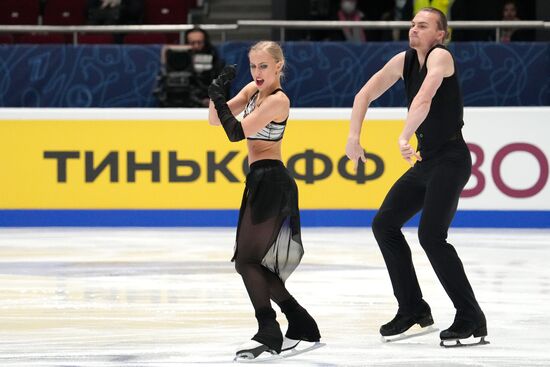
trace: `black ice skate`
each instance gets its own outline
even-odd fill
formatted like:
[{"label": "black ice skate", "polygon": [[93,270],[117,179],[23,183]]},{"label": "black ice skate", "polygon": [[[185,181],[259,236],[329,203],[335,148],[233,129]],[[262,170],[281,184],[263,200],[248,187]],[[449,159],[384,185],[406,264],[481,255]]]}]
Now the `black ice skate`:
[{"label": "black ice skate", "polygon": [[279,354],[281,350],[283,339],[279,324],[275,319],[267,318],[267,319],[258,319],[259,327],[258,332],[252,339],[237,350],[236,354],[235,361],[255,359],[265,352],[272,354]]},{"label": "black ice skate", "polygon": [[317,324],[310,314],[302,307],[300,306],[291,311],[286,311],[285,315],[288,321],[288,328],[283,343],[282,350],[287,351],[296,347],[300,341],[303,341],[315,343],[320,341],[320,333]]},{"label": "black ice skate", "polygon": [[241,363],[248,363],[269,362],[289,358],[306,353],[325,346],[326,344],[320,342],[300,344],[300,346],[296,346],[288,350],[284,350],[279,354],[277,354],[264,345],[252,340],[245,345],[241,351],[237,352],[238,354],[233,361]]},{"label": "black ice skate", "polygon": [[456,347],[472,346],[489,344],[489,342],[484,339],[487,335],[487,328],[485,318],[483,315],[480,321],[476,322],[457,316],[452,324],[448,329],[444,330],[440,333],[440,340],[441,338],[440,346],[447,348]]},{"label": "black ice skate", "polygon": [[[269,320],[266,324],[266,320],[261,320],[259,332],[254,336],[252,340],[241,347],[237,352],[234,361],[239,362],[266,362],[281,359],[288,358],[315,350],[326,345],[317,341],[312,341],[306,340],[305,345],[297,345],[306,339],[293,340],[286,337],[282,340],[282,335],[278,323],[274,320]],[[317,338],[319,338],[318,333],[317,329]],[[309,333],[308,337],[313,336]]]},{"label": "black ice skate", "polygon": [[[398,312],[394,319],[380,327],[380,333],[382,336],[382,341],[387,342],[391,342],[410,338],[431,333],[439,330],[432,326],[434,323],[429,306],[423,312],[411,315],[405,315]],[[409,331],[411,328],[417,324],[422,328]]]},{"label": "black ice skate", "polygon": [[238,362],[242,361],[253,360],[259,357],[262,353],[266,352],[272,355],[277,355],[276,351],[272,349],[266,345],[260,343],[254,340],[250,340],[250,341],[241,346],[237,352],[236,351],[236,356],[234,360]]}]

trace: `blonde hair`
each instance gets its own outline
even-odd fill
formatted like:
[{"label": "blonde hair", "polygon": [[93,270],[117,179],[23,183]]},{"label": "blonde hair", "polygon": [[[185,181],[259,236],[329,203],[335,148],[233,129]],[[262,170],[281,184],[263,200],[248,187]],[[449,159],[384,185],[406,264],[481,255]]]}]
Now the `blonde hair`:
[{"label": "blonde hair", "polygon": [[250,47],[249,54],[253,51],[265,51],[270,54],[277,63],[282,61],[281,78],[283,75],[283,70],[285,66],[285,59],[282,48],[278,43],[271,41],[260,41]]}]

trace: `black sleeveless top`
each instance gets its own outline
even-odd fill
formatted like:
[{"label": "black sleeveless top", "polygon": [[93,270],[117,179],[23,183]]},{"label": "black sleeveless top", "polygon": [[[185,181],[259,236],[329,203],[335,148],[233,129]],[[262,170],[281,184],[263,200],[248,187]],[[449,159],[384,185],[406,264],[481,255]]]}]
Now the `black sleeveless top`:
[{"label": "black sleeveless top", "polygon": [[[254,135],[247,137],[248,140],[280,141],[283,137],[288,117],[284,121],[280,122],[271,121],[264,127]],[[256,108],[256,104],[259,93],[257,90],[252,96],[248,102],[245,108],[243,118],[249,114]],[[280,88],[276,88],[270,95],[277,93],[278,91],[285,92]]]},{"label": "black sleeveless top", "polygon": [[[454,74],[448,77],[444,78],[441,84],[432,100],[429,112],[426,118],[419,127],[415,133],[418,141],[418,150],[423,158],[428,158],[440,149],[447,141],[455,139],[460,136],[460,130],[464,124],[463,119],[463,101],[457,73],[456,63],[453,57],[454,69]],[[430,54],[435,48],[442,48],[448,51],[446,47],[442,45],[436,45],[428,51],[424,65],[420,68],[416,50],[412,49],[406,50],[403,75],[407,97],[408,107],[409,109],[412,102],[419,90],[427,74],[427,61]]]}]

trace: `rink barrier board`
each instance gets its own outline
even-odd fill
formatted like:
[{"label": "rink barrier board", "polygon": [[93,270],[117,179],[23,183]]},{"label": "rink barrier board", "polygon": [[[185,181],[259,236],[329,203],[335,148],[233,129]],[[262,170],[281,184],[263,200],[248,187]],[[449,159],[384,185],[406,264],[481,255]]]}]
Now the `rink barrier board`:
[{"label": "rink barrier board", "polygon": [[[233,227],[237,225],[238,215],[238,210],[0,210],[0,227],[161,227]],[[502,211],[462,210],[457,212],[451,226],[457,228],[550,228],[550,211]],[[377,210],[301,210],[301,224],[305,227],[369,227]],[[414,227],[418,226],[419,215],[415,215],[405,226]]]},{"label": "rink barrier board", "polygon": [[[96,146],[97,131],[86,142],[64,133],[44,139],[43,133],[22,144],[14,132],[31,120],[48,127],[69,122],[96,121],[98,127],[109,128],[107,122],[118,124],[134,121],[133,128],[155,121],[163,125],[189,121],[202,129],[209,129],[209,145],[226,143],[222,130],[207,126],[205,109],[3,109],[0,124],[7,133],[0,160],[8,173],[0,184],[0,226],[233,226],[236,222],[236,210],[242,194],[244,176],[240,175],[236,183],[218,182],[214,185],[201,184],[187,200],[178,202],[169,198],[174,187],[163,187],[164,183],[145,186],[159,199],[158,192],[171,201],[139,202],[152,196],[139,185],[124,183],[110,185],[105,182],[106,174],[102,176],[101,188],[111,186],[114,190],[80,191],[81,185],[53,184],[57,191],[44,190],[46,173],[51,186],[53,161],[36,154],[33,163],[25,167],[28,151],[45,142],[55,147],[71,141],[69,149],[83,152]],[[474,166],[470,180],[463,193],[453,227],[521,227],[550,228],[550,186],[548,182],[548,163],[550,152],[546,142],[550,107],[520,108],[466,108],[464,134],[471,150]],[[354,187],[351,181],[332,177],[310,184],[298,180],[303,226],[368,226],[389,187],[406,167],[395,149],[393,135],[397,135],[407,111],[397,108],[369,109],[363,135],[365,146],[381,156],[388,169],[381,178]],[[310,149],[326,154],[335,163],[343,153],[343,145],[334,142],[344,142],[351,109],[291,109],[292,121],[283,151]],[[101,139],[102,149],[118,144],[128,144],[128,137],[112,136],[110,140]],[[302,141],[305,126],[312,124],[324,134],[312,134],[309,142]],[[171,141],[168,136],[156,134],[161,148]],[[38,170],[36,156],[48,170],[43,172]],[[151,146],[140,146],[136,151],[151,151]],[[75,196],[61,196],[68,187]],[[126,202],[117,202],[120,194],[127,195]],[[145,141],[142,133],[134,141]],[[103,195],[102,201],[89,193]],[[21,172],[22,167],[33,175]],[[414,219],[409,225],[418,224]]]}]

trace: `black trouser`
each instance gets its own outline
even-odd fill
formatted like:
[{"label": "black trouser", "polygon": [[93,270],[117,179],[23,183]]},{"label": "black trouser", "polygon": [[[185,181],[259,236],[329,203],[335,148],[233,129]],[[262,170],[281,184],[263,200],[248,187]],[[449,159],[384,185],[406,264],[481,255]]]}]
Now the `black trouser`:
[{"label": "black trouser", "polygon": [[470,176],[471,170],[471,157],[466,144],[461,136],[455,140],[449,141],[437,155],[430,159],[418,162],[401,177],[391,188],[374,219],[372,225],[373,232],[380,247],[389,272],[395,296],[399,304],[399,312],[405,314],[415,313],[422,305],[422,295],[412,262],[410,249],[401,231],[401,227],[418,212],[422,210],[418,232],[420,243],[446,292],[451,299],[458,314],[466,318],[478,319],[481,311],[466,275],[462,263],[453,246],[446,241],[448,229],[456,211],[460,195]]}]

